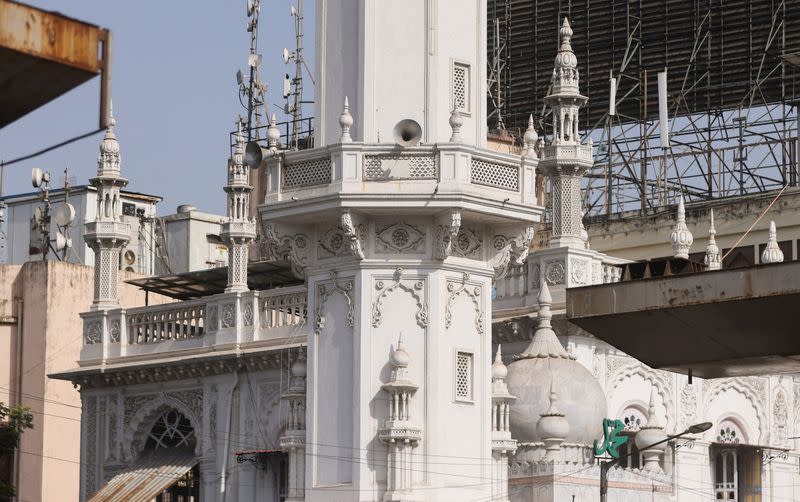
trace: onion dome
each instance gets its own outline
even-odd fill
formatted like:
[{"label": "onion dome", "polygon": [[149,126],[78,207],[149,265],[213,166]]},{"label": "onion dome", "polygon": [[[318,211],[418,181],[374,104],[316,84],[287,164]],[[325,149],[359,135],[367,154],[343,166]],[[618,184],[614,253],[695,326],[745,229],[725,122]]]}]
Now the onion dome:
[{"label": "onion dome", "polygon": [[564,442],[591,445],[606,415],[606,400],[602,387],[592,373],[570,356],[561,344],[552,328],[550,307],[552,302],[547,284],[543,280],[539,296],[539,324],[528,348],[514,361],[508,365],[507,385],[510,393],[517,397],[516,403],[512,404],[510,422],[512,437],[524,442],[540,442],[545,439],[536,428],[540,415],[547,415],[551,405],[551,382],[559,382],[558,410],[564,413],[568,421],[569,429]]},{"label": "onion dome", "polygon": [[120,151],[120,147],[116,137],[114,129],[116,122],[113,113],[112,107],[110,105],[107,120],[106,132],[99,148],[100,152],[98,159],[98,174],[100,175],[105,171],[114,171],[119,172],[121,163]]},{"label": "onion dome", "polygon": [[528,125],[523,137],[524,152],[524,156],[529,157],[536,157],[537,142],[539,141],[538,135],[534,127],[533,115],[529,115]]},{"label": "onion dome", "polygon": [[280,138],[280,131],[276,124],[276,117],[274,113],[273,113],[270,119],[269,124],[267,131],[268,146],[271,151],[276,152]]},{"label": "onion dome", "polygon": [[689,230],[685,222],[685,207],[683,197],[681,196],[678,207],[677,219],[676,224],[670,235],[670,239],[675,258],[684,259],[689,259],[688,253],[693,242],[693,236]]},{"label": "onion dome", "polygon": [[777,236],[776,227],[774,221],[770,221],[769,234],[768,241],[766,247],[762,253],[761,258],[761,263],[764,264],[783,262],[784,258],[783,252],[782,252],[777,243]]},{"label": "onion dome", "polygon": [[504,379],[507,375],[508,371],[506,366],[502,361],[501,348],[499,344],[498,346],[494,362],[493,362],[491,370],[492,380]]},{"label": "onion dome", "polygon": [[555,61],[556,69],[562,68],[567,69],[577,69],[577,59],[571,46],[571,38],[573,34],[568,18],[565,17],[560,30],[560,46]]}]

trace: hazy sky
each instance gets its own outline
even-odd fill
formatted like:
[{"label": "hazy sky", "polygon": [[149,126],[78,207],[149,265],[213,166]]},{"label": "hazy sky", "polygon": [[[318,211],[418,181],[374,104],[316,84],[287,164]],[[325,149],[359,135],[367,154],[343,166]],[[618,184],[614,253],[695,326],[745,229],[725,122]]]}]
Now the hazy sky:
[{"label": "hazy sky", "polygon": [[[192,203],[202,210],[222,214],[225,208],[224,184],[228,154],[228,132],[235,128],[237,114],[246,114],[239,103],[235,74],[240,67],[245,73],[249,46],[245,0],[204,1],[200,2],[139,0],[131,2],[88,0],[23,0],[28,3],[111,29],[113,33],[112,95],[122,156],[122,173],[131,181],[127,189],[164,196],[158,214],[171,214],[179,204]],[[0,159],[11,160],[97,128],[99,99],[99,76],[0,130]],[[295,69],[284,65],[281,56],[283,47],[294,48],[294,26],[290,11],[291,0],[262,0],[258,48],[263,57],[262,78],[269,83],[268,98],[271,111],[280,112],[272,103],[283,106],[282,75]],[[61,186],[64,168],[68,167],[79,185],[95,174],[98,148],[102,133],[33,159],[6,167],[4,195],[31,191],[30,172],[34,166],[51,171],[54,185]],[[306,61],[313,71],[313,0],[304,1]],[[312,99],[313,85],[306,78],[304,99]]]}]

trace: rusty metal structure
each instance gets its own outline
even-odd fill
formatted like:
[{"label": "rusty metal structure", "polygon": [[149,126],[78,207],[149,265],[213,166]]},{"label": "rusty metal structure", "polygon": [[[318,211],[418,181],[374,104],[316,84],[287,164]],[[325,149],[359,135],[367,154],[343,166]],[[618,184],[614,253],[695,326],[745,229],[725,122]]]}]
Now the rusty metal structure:
[{"label": "rusty metal structure", "polygon": [[[508,81],[503,109],[506,128],[514,135],[524,131],[529,113],[533,113],[540,131],[548,132],[549,121],[542,99],[548,92],[561,17],[569,16],[575,33],[573,45],[578,58],[583,93],[591,98],[581,122],[581,131],[595,140],[595,164],[584,180],[583,203],[587,214],[606,218],[657,212],[683,195],[687,202],[764,192],[798,183],[798,102],[800,87],[800,11],[787,0],[612,0],[604,3],[585,0],[508,0],[508,18],[503,9],[489,7],[489,26],[505,27]],[[662,145],[659,137],[657,72],[667,72],[668,108],[670,123],[669,144]],[[609,113],[610,78],[616,79],[615,111]],[[489,43],[490,54],[498,51]]]},{"label": "rusty metal structure", "polygon": [[0,128],[25,115],[97,75],[102,75],[100,122],[101,127],[105,127],[110,79],[110,31],[89,23],[13,1],[0,0]]}]

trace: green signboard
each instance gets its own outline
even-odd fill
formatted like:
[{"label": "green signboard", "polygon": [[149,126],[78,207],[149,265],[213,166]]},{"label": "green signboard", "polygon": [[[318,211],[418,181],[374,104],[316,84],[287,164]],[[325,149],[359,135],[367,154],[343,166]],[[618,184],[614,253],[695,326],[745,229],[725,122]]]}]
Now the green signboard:
[{"label": "green signboard", "polygon": [[612,458],[619,458],[619,447],[628,441],[629,437],[626,435],[620,435],[620,432],[624,429],[624,425],[622,421],[618,419],[603,419],[603,435],[602,444],[598,446],[598,440],[594,440],[594,452],[596,456],[602,456],[607,452]]}]

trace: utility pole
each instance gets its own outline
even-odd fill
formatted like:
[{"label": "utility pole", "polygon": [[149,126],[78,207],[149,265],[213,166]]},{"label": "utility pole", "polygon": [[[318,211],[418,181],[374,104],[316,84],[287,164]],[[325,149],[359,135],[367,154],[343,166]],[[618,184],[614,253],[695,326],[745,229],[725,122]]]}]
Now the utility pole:
[{"label": "utility pole", "polygon": [[[615,458],[609,461],[600,463],[600,502],[607,502],[608,482],[608,473],[610,469],[620,461],[639,453],[632,450],[627,455]],[[699,434],[706,431],[714,425],[710,422],[703,422],[691,426],[679,434],[668,436],[664,439],[641,449],[643,451],[688,434]]]}]

